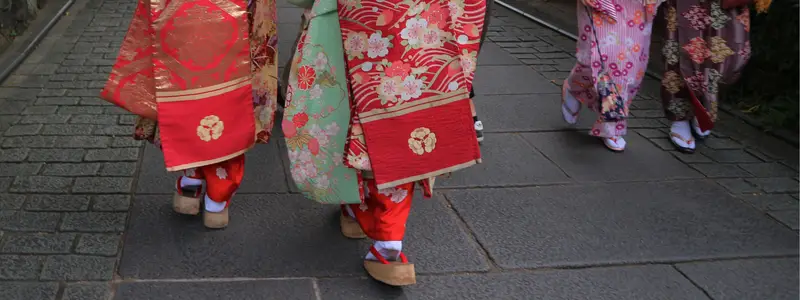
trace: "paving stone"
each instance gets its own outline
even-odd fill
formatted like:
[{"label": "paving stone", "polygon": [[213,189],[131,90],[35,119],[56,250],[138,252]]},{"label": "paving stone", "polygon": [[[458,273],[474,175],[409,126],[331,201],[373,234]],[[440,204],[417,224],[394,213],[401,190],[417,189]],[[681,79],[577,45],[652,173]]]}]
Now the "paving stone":
[{"label": "paving stone", "polygon": [[756,193],[761,191],[751,184],[747,182],[743,179],[720,179],[716,181],[716,182],[727,189],[731,193],[735,194],[752,193]]},{"label": "paving stone", "polygon": [[66,286],[62,300],[108,300],[111,294],[111,285],[107,283],[71,283]]},{"label": "paving stone", "polygon": [[675,151],[674,151],[670,153],[679,160],[683,162],[688,164],[697,163],[712,163],[713,161],[709,158],[702,154],[696,152],[692,154],[688,154]]},{"label": "paving stone", "polygon": [[137,163],[133,162],[125,162],[123,163],[105,163],[102,170],[99,175],[104,176],[133,176],[136,171]]},{"label": "paving stone", "polygon": [[[555,165],[535,149],[529,145],[518,134],[486,134],[485,138],[490,141],[481,147],[483,163],[452,174],[451,177],[443,177],[436,182],[437,186],[452,187],[511,186],[518,185],[548,184],[569,182],[569,178]],[[493,174],[491,177],[486,174]]]},{"label": "paving stone", "polygon": [[738,166],[734,164],[692,164],[690,166],[710,178],[731,178],[746,177],[750,177],[750,174],[745,171]]},{"label": "paving stone", "polygon": [[712,149],[721,150],[742,149],[743,145],[739,143],[728,138],[712,138],[707,139],[703,141],[704,145]]},{"label": "paving stone", "polygon": [[19,162],[24,161],[30,151],[29,149],[0,149],[0,161],[5,162]]},{"label": "paving stone", "polygon": [[51,164],[47,164],[42,172],[43,175],[54,176],[91,176],[97,174],[101,165],[93,163],[53,163]]},{"label": "paving stone", "polygon": [[65,177],[45,176],[20,176],[15,179],[13,184],[10,189],[11,192],[20,193],[30,192],[31,193],[62,193],[67,192],[72,184],[72,178]]},{"label": "paving stone", "polygon": [[749,178],[751,179],[746,179],[747,181],[763,190],[768,193],[794,193],[798,192],[798,184],[797,180],[790,178]]},{"label": "paving stone", "polygon": [[[277,143],[265,144],[259,144],[246,154],[245,165],[245,175],[238,193],[283,193],[288,192],[287,180],[280,157],[287,154],[278,150]],[[165,171],[163,155],[157,148],[149,144],[145,148],[144,156],[136,189],[137,193],[154,194],[165,194],[174,192],[177,174],[171,174]]]},{"label": "paving stone", "polygon": [[138,160],[139,154],[139,148],[114,148],[112,149],[103,149],[89,150],[85,157],[86,161],[134,161]]},{"label": "paving stone", "polygon": [[111,147],[117,148],[138,147],[142,146],[144,142],[128,137],[114,137],[112,143],[111,142]]},{"label": "paving stone", "polygon": [[55,144],[60,148],[105,148],[109,146],[111,139],[110,137],[100,136],[71,136],[67,137],[63,136],[60,136],[55,138]]},{"label": "paving stone", "polygon": [[646,138],[662,138],[668,136],[666,133],[661,130],[655,129],[635,129],[637,130],[633,130],[633,131]]},{"label": "paving stone", "polygon": [[[2,145],[5,148],[47,148],[51,147],[55,145],[55,137],[49,136],[28,136],[24,137],[17,137],[5,138]],[[14,151],[22,151],[24,150],[4,149],[0,149],[1,153],[0,158],[5,157],[11,156],[13,160],[13,158],[19,155],[15,155]],[[27,156],[27,149],[24,149],[25,152]]]},{"label": "paving stone", "polygon": [[81,254],[108,256],[116,256],[119,248],[121,236],[120,234],[82,234],[76,247],[76,253]]},{"label": "paving stone", "polygon": [[757,177],[788,177],[797,176],[798,172],[782,164],[778,163],[757,163],[755,164],[741,164],[740,167]]},{"label": "paving stone", "polygon": [[4,192],[7,191],[10,187],[12,182],[12,178],[8,177],[0,177],[0,192]]},{"label": "paving stone", "polygon": [[[447,193],[455,209],[466,222],[478,240],[501,268],[529,268],[586,266],[616,264],[649,263],[764,255],[789,255],[797,252],[798,237],[795,233],[771,220],[761,213],[728,195],[717,186],[707,181],[681,181],[677,182],[603,184],[572,186],[558,186],[520,189],[470,190],[454,190]],[[530,249],[558,249],[558,251],[530,251]],[[687,239],[687,233],[694,238]]]},{"label": "paving stone", "polygon": [[118,116],[112,115],[76,115],[71,118],[69,122],[75,124],[96,124],[100,125],[117,124],[118,120]]},{"label": "paving stone", "polygon": [[0,163],[0,176],[23,176],[34,175],[38,173],[42,166],[42,164],[38,163]]},{"label": "paving stone", "polygon": [[58,111],[58,114],[70,115],[85,114],[103,114],[103,107],[79,106],[61,106]]},{"label": "paving stone", "polygon": [[75,234],[69,233],[20,233],[7,236],[3,245],[1,251],[5,253],[36,254],[64,254],[69,253],[75,238]]},{"label": "paving stone", "polygon": [[21,119],[20,122],[22,124],[61,124],[66,123],[70,116],[68,115],[28,115]]},{"label": "paving stone", "polygon": [[[483,91],[476,87],[477,95],[474,100],[475,105],[481,119],[485,126],[485,132],[502,132],[549,131],[567,128],[560,109],[560,94],[495,95],[482,95]],[[579,123],[573,127],[588,130],[592,125],[595,117],[592,112],[587,109],[583,109],[580,115]]]},{"label": "paving stone", "polygon": [[800,216],[797,209],[792,210],[787,210],[773,211],[769,212],[770,217],[771,216],[783,224],[794,230],[800,229],[799,222]]},{"label": "paving stone", "polygon": [[87,193],[91,194],[104,193],[126,193],[130,192],[133,184],[133,178],[125,177],[84,177],[80,178],[76,178],[72,191],[76,193]]},{"label": "paving stone", "polygon": [[31,231],[54,232],[58,226],[61,217],[60,213],[44,212],[8,211],[0,211],[0,229],[11,231]]},{"label": "paving stone", "polygon": [[92,210],[98,211],[102,211],[119,212],[128,211],[130,204],[130,196],[126,195],[98,195],[93,197]]},{"label": "paving stone", "polygon": [[68,231],[95,232],[122,232],[125,228],[126,214],[124,213],[96,212],[78,212],[74,213],[66,213],[63,221],[59,230]]},{"label": "paving stone", "polygon": [[[63,94],[58,96],[50,96],[46,98],[41,98],[37,99],[34,105],[78,105],[81,98],[73,97],[63,97]],[[62,89],[59,91],[65,92],[67,91]]]},{"label": "paving stone", "polygon": [[626,139],[629,145],[624,154],[609,152],[600,141],[583,133],[571,132],[552,132],[548,133],[523,134],[523,137],[563,170],[572,179],[584,182],[589,181],[626,181],[657,180],[687,178],[700,178],[702,175],[683,164],[667,153],[659,149],[638,135],[629,135]]},{"label": "paving stone", "polygon": [[707,299],[701,290],[695,287],[678,272],[669,266],[638,266],[636,267],[623,267],[569,270],[554,270],[534,273],[526,272],[428,276],[418,276],[418,284],[401,289],[391,288],[370,279],[324,279],[319,281],[319,289],[323,299],[329,300],[346,299],[404,299],[427,300],[450,299],[473,300],[520,299],[539,299],[558,300],[591,299],[625,300],[656,299],[666,300],[670,299]]},{"label": "paving stone", "polygon": [[25,209],[29,211],[83,211],[88,210],[90,198],[84,195],[31,195],[28,200]]},{"label": "paving stone", "polygon": [[719,300],[758,299],[785,300],[792,300],[800,298],[798,287],[797,258],[780,258],[776,259],[755,259],[711,262],[684,264],[677,265],[678,269],[715,299]]},{"label": "paving stone", "polygon": [[66,256],[49,256],[45,262],[40,279],[47,280],[67,280],[72,281],[95,280],[112,280],[115,259],[103,257],[89,256],[68,255]]},{"label": "paving stone", "polygon": [[27,196],[23,194],[8,194],[0,193],[0,210],[16,210],[21,209],[24,203],[27,198]]},{"label": "paving stone", "polygon": [[761,162],[759,159],[751,155],[743,150],[715,150],[708,148],[700,148],[700,152],[717,162],[724,163],[757,163]]},{"label": "paving stone", "polygon": [[50,283],[17,282],[0,282],[0,291],[4,291],[0,295],[0,300],[35,300],[55,300],[59,289],[59,284],[54,282]]},{"label": "paving stone", "polygon": [[[39,273],[41,269],[43,258],[38,256],[1,255],[0,256],[0,280],[35,280],[39,278]],[[4,297],[5,291],[3,289],[4,293],[0,293],[0,297]],[[0,282],[1,285],[4,282]]]},{"label": "paving stone", "polygon": [[477,70],[474,83],[476,92],[483,95],[514,94],[530,94],[553,93],[560,93],[560,89],[533,70],[527,66],[483,66]]},{"label": "paving stone", "polygon": [[628,128],[632,129],[643,128],[662,128],[667,127],[658,120],[652,119],[629,119],[627,122]]},{"label": "paving stone", "polygon": [[487,41],[480,50],[478,58],[478,66],[495,65],[519,65],[520,61],[512,56],[506,51],[496,44],[491,42]]},{"label": "paving stone", "polygon": [[81,162],[83,158],[86,153],[86,151],[82,149],[32,149],[28,156],[28,161],[37,162]]},{"label": "paving stone", "polygon": [[255,280],[224,282],[158,282],[122,283],[116,293],[114,300],[161,299],[178,300],[191,300],[204,298],[219,299],[258,300],[310,300],[317,299],[312,281],[308,279],[281,279],[279,280]]},{"label": "paving stone", "polygon": [[673,150],[676,148],[669,139],[665,138],[650,138],[649,141],[651,142],[659,148],[666,151]]},{"label": "paving stone", "polygon": [[106,125],[95,129],[94,134],[98,135],[121,136],[130,136],[132,131],[131,125]]},{"label": "paving stone", "polygon": [[775,210],[798,210],[798,200],[790,195],[784,194],[757,194],[755,195],[743,195],[739,197],[744,200],[744,201],[762,211]]},{"label": "paving stone", "polygon": [[70,136],[91,135],[95,129],[95,125],[87,124],[60,124],[56,125],[52,124],[48,124],[43,127],[42,134],[45,135],[66,135]]},{"label": "paving stone", "polygon": [[25,108],[22,113],[24,115],[50,115],[55,113],[58,108],[58,106],[31,106]]},{"label": "paving stone", "polygon": [[12,125],[9,129],[5,131],[4,136],[25,136],[36,135],[42,129],[43,125],[39,124],[31,124],[27,125]]},{"label": "paving stone", "polygon": [[[339,229],[339,206],[319,205],[298,195],[275,194],[270,196],[238,194],[230,207],[231,221],[225,231],[208,231],[197,218],[188,218],[177,215],[172,211],[169,195],[144,196],[137,197],[132,208],[130,227],[126,233],[119,273],[124,277],[148,279],[217,277],[286,277],[363,275],[363,257],[369,246],[368,242],[343,239]],[[417,271],[422,274],[436,272],[487,271],[488,266],[477,246],[462,229],[458,219],[445,205],[439,196],[425,201],[419,193],[414,200],[415,211],[410,216],[404,252],[416,263]],[[319,255],[320,246],[330,255]],[[236,253],[237,255],[216,256],[219,253]],[[220,258],[213,260],[204,259],[212,255]]]}]

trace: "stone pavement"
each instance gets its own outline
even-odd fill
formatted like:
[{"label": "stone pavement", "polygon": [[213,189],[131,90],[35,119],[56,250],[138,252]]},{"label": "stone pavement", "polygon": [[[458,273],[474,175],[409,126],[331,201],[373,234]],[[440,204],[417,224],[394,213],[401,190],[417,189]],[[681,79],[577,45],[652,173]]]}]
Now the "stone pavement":
[{"label": "stone pavement", "polygon": [[[176,216],[170,211],[169,196],[174,177],[164,172],[159,151],[130,139],[133,116],[96,98],[109,71],[134,8],[134,0],[79,0],[33,55],[0,87],[0,300],[13,299],[539,299],[798,299],[798,150],[724,115],[718,132],[694,155],[678,155],[666,141],[666,126],[656,101],[658,82],[649,79],[633,110],[628,150],[623,154],[610,153],[597,141],[582,134],[594,118],[585,111],[578,129],[564,127],[559,113],[559,84],[571,67],[573,42],[497,6],[488,40],[480,57],[476,86],[478,111],[488,130],[483,151],[485,163],[442,180],[434,199],[417,199],[408,229],[407,252],[418,268],[419,285],[403,289],[388,288],[365,278],[360,262],[368,244],[346,240],[338,233],[336,207],[316,205],[296,194],[286,175],[285,148],[279,138],[248,153],[246,180],[232,207],[232,225],[224,231],[205,231],[198,219]],[[300,10],[281,3],[280,52],[286,55],[298,29]]]}]

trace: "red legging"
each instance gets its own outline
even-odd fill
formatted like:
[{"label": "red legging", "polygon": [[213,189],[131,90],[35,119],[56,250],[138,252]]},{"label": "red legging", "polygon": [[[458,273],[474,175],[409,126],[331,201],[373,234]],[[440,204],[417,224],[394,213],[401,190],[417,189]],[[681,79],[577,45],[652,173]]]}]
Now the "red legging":
[{"label": "red legging", "polygon": [[350,204],[350,207],[354,214],[362,229],[368,237],[376,241],[400,241],[404,239],[405,227],[410,211],[414,190],[414,182],[405,184],[392,188],[378,190],[374,180],[365,180],[367,185],[368,193],[363,204]]},{"label": "red legging", "polygon": [[206,181],[206,192],[209,198],[217,202],[229,202],[231,198],[240,185],[244,175],[244,154],[222,162],[183,171],[185,176],[190,178],[204,180]]}]

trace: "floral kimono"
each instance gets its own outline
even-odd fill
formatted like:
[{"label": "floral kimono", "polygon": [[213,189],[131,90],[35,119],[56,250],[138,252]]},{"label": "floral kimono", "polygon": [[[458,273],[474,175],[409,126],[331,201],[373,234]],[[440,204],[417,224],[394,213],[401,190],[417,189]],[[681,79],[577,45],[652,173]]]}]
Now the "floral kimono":
[{"label": "floral kimono", "polygon": [[205,179],[207,194],[206,206],[222,203],[218,220],[206,220],[206,226],[224,227],[227,223],[227,203],[242,181],[244,166],[243,154],[257,142],[266,142],[269,138],[276,106],[277,73],[276,60],[276,6],[274,0],[255,0],[249,3],[245,0],[205,1],[170,0],[140,0],[117,59],[101,97],[139,116],[133,137],[150,141],[163,149],[167,171],[184,171],[185,175],[177,182],[174,203],[177,212],[191,214],[199,214],[201,182]]},{"label": "floral kimono", "polygon": [[[365,260],[365,268],[373,278],[391,285],[406,285],[415,283],[414,269],[401,250],[415,184],[420,181],[429,196],[434,177],[479,163],[480,158],[468,97],[472,83],[485,14],[485,2],[481,0],[452,1],[426,0],[417,2],[397,0],[377,1],[297,0],[292,3],[306,9],[304,26],[289,71],[283,127],[289,146],[292,175],[298,187],[313,199],[326,203],[351,203],[342,206],[340,224],[343,235],[350,238],[371,238],[376,241]],[[336,195],[330,198],[320,197],[327,194]],[[330,37],[342,38],[335,42]]]},{"label": "floral kimono", "polygon": [[750,56],[749,32],[750,28],[750,9],[745,7],[723,10],[721,6],[721,0],[666,0],[665,15],[668,36],[663,49],[664,58],[667,68],[663,77],[661,90],[663,105],[667,118],[672,121],[683,121],[693,117],[697,118],[699,127],[703,131],[710,130],[717,117],[720,84],[730,85],[735,82]]},{"label": "floral kimono", "polygon": [[[579,0],[577,10],[579,37],[577,44],[577,62],[564,84],[564,91],[598,113],[598,118],[590,131],[590,135],[607,138],[614,138],[627,135],[627,121],[623,118],[612,120],[603,118],[601,111],[608,110],[620,110],[626,115],[630,104],[638,92],[648,64],[650,43],[654,16],[661,0],[616,0],[614,4],[616,19],[609,17],[607,13],[591,8],[591,17],[587,12],[586,8]],[[615,85],[624,107],[601,108],[596,86],[601,69],[606,72]],[[608,101],[604,101],[602,105],[607,105]],[[572,113],[577,117],[577,112]]]}]

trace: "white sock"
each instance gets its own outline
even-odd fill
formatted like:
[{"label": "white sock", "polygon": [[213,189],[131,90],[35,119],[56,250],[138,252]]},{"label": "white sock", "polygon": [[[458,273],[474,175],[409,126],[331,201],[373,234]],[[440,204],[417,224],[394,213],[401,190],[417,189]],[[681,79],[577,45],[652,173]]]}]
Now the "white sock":
[{"label": "white sock", "polygon": [[684,148],[695,149],[695,144],[693,143],[690,144],[685,141],[694,139],[691,132],[691,127],[689,121],[676,121],[672,123],[670,131],[675,134],[680,136],[684,139],[675,138],[677,137],[670,136],[671,140],[679,146]]},{"label": "white sock", "polygon": [[202,185],[203,181],[199,179],[191,178],[184,176],[180,178],[180,185],[182,188],[185,187],[190,186],[194,187]]},{"label": "white sock", "polygon": [[[386,260],[391,261],[397,260],[402,250],[402,241],[377,241],[373,244],[376,249]],[[376,261],[378,260],[376,256],[369,252],[366,257],[367,260],[371,260]]]},{"label": "white sock", "polygon": [[348,214],[348,216],[354,219],[355,219],[355,217],[354,213],[351,208],[350,205],[344,205],[346,213]]},{"label": "white sock", "polygon": [[209,212],[216,213],[221,212],[225,209],[226,205],[226,202],[217,202],[213,200],[206,195],[204,200],[205,210]]},{"label": "white sock", "polygon": [[693,126],[694,126],[695,133],[701,137],[706,137],[710,135],[711,134],[711,130],[702,131],[700,128],[697,118],[693,118],[692,121]]}]

